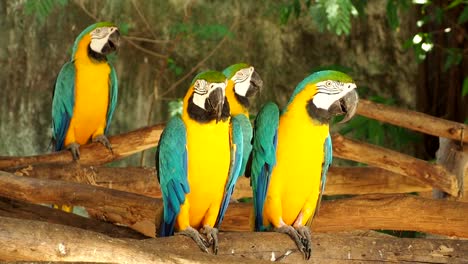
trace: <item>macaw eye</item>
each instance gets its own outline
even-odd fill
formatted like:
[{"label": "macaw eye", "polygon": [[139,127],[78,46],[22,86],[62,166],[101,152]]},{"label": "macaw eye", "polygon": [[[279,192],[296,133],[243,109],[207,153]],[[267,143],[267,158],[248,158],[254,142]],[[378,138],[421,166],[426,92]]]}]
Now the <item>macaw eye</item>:
[{"label": "macaw eye", "polygon": [[98,27],[95,31],[95,33],[99,34],[101,31],[100,27],[99,29]]},{"label": "macaw eye", "polygon": [[326,84],[327,88],[328,87],[332,86],[332,82],[331,81],[327,81]]}]

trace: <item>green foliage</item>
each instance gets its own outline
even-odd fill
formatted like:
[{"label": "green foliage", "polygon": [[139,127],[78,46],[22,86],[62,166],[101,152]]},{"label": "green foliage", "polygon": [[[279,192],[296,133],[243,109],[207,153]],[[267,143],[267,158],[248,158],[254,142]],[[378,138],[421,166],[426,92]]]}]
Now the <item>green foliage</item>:
[{"label": "green foliage", "polygon": [[169,101],[168,105],[169,109],[169,113],[170,117],[179,116],[183,115],[182,114],[183,106],[183,102],[181,98],[175,100]]},{"label": "green foliage", "polygon": [[351,28],[351,20],[352,16],[358,16],[358,11],[354,6],[351,0],[317,0],[314,5],[310,6],[310,14],[321,31],[325,29],[338,35],[344,34],[349,35]]},{"label": "green foliage", "polygon": [[168,58],[167,64],[170,71],[171,70],[176,76],[180,76],[183,72],[183,68],[177,65],[173,59],[172,58]]},{"label": "green foliage", "polygon": [[131,27],[131,25],[130,24],[126,22],[123,22],[118,25],[118,26],[120,34],[124,36],[128,35],[129,31]]},{"label": "green foliage", "polygon": [[463,58],[463,50],[456,48],[449,48],[445,50],[446,54],[446,58],[443,69],[445,71],[449,69],[451,67],[455,65],[458,65],[462,62]]},{"label": "green foliage", "polygon": [[467,75],[464,79],[462,89],[462,96],[464,96],[468,95],[468,77]]},{"label": "green foliage", "polygon": [[59,6],[64,6],[68,4],[68,0],[26,0],[24,3],[24,9],[26,14],[29,15],[34,15],[37,20],[38,20],[40,24],[43,24],[48,16],[52,11],[55,8]]},{"label": "green foliage", "polygon": [[[348,134],[352,134],[353,138],[371,143],[377,145],[384,146],[398,150],[401,150],[411,142],[419,140],[419,138],[412,132],[406,129],[388,124],[372,119],[357,115],[347,123],[340,129],[340,133],[344,135]],[[374,102],[387,105],[395,105],[395,100],[381,97],[379,96],[371,96],[367,98]]]},{"label": "green foliage", "polygon": [[399,17],[398,13],[399,9],[408,9],[410,2],[409,0],[387,0],[386,10],[387,14],[387,20],[390,26],[393,30],[396,30],[399,26],[400,24]]},{"label": "green foliage", "polygon": [[465,6],[464,10],[462,12],[458,18],[458,21],[456,21],[460,24],[466,23],[468,20],[468,6]]}]

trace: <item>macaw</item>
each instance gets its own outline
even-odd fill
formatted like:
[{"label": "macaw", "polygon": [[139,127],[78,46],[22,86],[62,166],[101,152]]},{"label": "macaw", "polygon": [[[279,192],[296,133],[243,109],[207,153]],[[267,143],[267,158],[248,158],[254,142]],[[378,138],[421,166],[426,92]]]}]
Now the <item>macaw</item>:
[{"label": "macaw", "polygon": [[233,116],[242,115],[237,118],[240,120],[243,133],[244,142],[244,150],[241,171],[241,175],[244,175],[252,148],[251,139],[252,141],[253,131],[248,110],[249,104],[249,98],[255,95],[263,86],[263,82],[259,74],[255,71],[254,67],[244,63],[236,63],[224,69],[223,73],[228,80],[228,84],[226,88],[226,97],[229,103],[231,114]]},{"label": "macaw", "polygon": [[239,176],[242,162],[243,142],[241,126],[237,117],[230,118],[229,104],[225,97],[225,92],[227,81],[225,77],[221,72],[211,71],[205,71],[195,77],[183,100],[183,112],[181,117],[177,116],[170,119],[162,134],[156,152],[156,167],[163,198],[163,216],[159,230],[159,236],[168,236],[173,235],[175,231],[192,238],[201,249],[207,253],[211,245],[216,255],[218,248],[218,228],[222,221],[227,208],[236,182]]},{"label": "macaw", "polygon": [[70,61],[65,63],[58,75],[55,85],[52,104],[52,116],[53,138],[55,145],[55,150],[69,149],[75,161],[80,158],[79,146],[87,143],[90,139],[94,142],[99,142],[112,151],[112,147],[105,135],[108,131],[116,105],[118,92],[118,83],[115,68],[107,61],[107,55],[117,50],[120,36],[118,28],[110,22],[100,22],[87,27],[75,40]]},{"label": "macaw", "polygon": [[311,236],[309,226],[319,207],[326,180],[326,175],[332,159],[332,144],[329,132],[329,122],[333,116],[346,114],[342,122],[346,122],[354,115],[357,107],[358,97],[356,90],[356,85],[348,75],[340,72],[327,70],[313,73],[298,84],[281,115],[276,104],[270,102],[264,105],[257,116],[254,126],[254,136],[252,156],[251,181],[253,191],[254,209],[254,230],[259,231],[267,231],[272,230],[289,235],[307,260],[311,257]]}]

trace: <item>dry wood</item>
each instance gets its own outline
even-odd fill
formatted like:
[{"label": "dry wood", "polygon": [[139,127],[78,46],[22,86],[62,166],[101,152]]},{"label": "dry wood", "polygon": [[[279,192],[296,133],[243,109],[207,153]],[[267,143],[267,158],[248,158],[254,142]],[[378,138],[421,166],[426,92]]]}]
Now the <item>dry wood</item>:
[{"label": "dry wood", "polygon": [[468,147],[459,144],[458,142],[444,138],[439,138],[439,148],[436,154],[437,159],[437,163],[442,165],[449,171],[455,175],[460,183],[463,196],[460,201],[468,201]]},{"label": "dry wood", "polygon": [[332,138],[333,142],[333,155],[340,158],[348,159],[378,167],[391,171],[395,173],[415,178],[427,184],[444,191],[451,195],[456,197],[460,194],[457,178],[443,167],[441,165],[433,164],[423,160],[415,158],[411,156],[370,144],[347,138],[335,133]]},{"label": "dry wood", "polygon": [[369,118],[374,119],[402,127],[439,137],[449,138],[458,141],[468,142],[468,126],[464,124],[443,119],[432,116],[419,112],[403,109],[396,107],[375,103],[364,99],[360,99],[357,111],[358,114]]},{"label": "dry wood", "polygon": [[154,216],[157,211],[162,210],[161,200],[141,195],[84,184],[53,180],[45,180],[19,176],[0,171],[0,196],[29,202],[39,204],[62,204],[79,205],[106,213],[99,217],[104,220],[108,218],[113,219],[117,223],[123,223],[137,230],[139,225],[149,220],[148,216],[152,215],[151,222],[154,222]]},{"label": "dry wood", "polygon": [[233,232],[219,233],[220,242],[218,256],[200,252],[191,239],[183,236],[176,236],[164,238],[140,240],[128,239],[117,239],[80,229],[41,222],[0,217],[0,247],[2,251],[0,255],[0,260],[14,261],[77,261],[100,262],[141,263],[179,263],[190,260],[200,263],[260,263],[273,259],[289,263],[360,263],[364,261],[368,263],[398,262],[439,263],[459,263],[468,261],[468,241],[444,239],[403,239],[370,233],[332,234],[313,234],[313,253],[310,262],[304,261],[290,238],[284,234],[272,233]]},{"label": "dry wood", "polygon": [[[323,202],[318,216],[313,225],[314,231],[325,232],[361,229],[377,229],[410,230],[463,237],[468,237],[468,222],[466,218],[468,211],[468,204],[460,202],[428,199],[410,195],[367,195],[354,198]],[[155,221],[159,221],[162,208],[160,199],[114,190],[89,185],[50,180],[43,180],[20,176],[16,176],[5,172],[0,172],[0,196],[37,203],[65,203],[75,205],[81,205],[94,210],[90,210],[90,214],[101,214],[104,219],[111,222],[128,225],[132,228],[148,236],[155,236]],[[252,209],[249,203],[232,203],[229,208],[222,226],[222,230],[240,230],[244,231],[249,229],[249,216]]]},{"label": "dry wood", "polygon": [[[111,167],[81,166],[78,164],[39,164],[9,171],[17,175],[45,179],[62,180],[82,183],[86,183],[108,188],[141,194],[152,197],[161,197],[161,193],[157,182],[154,168],[128,167],[123,168]],[[370,167],[331,167],[327,176],[327,183],[325,191],[325,195],[360,194],[393,193],[403,193],[431,191],[432,187],[412,178],[393,173],[382,169]],[[233,197],[235,199],[252,196],[252,192],[249,178],[241,177],[237,182]]]},{"label": "dry wood", "polygon": [[121,238],[131,238],[140,239],[145,238],[145,236],[136,231],[124,226],[119,226],[94,219],[84,217],[74,214],[67,213],[63,211],[54,209],[48,206],[37,205],[15,200],[0,197],[0,216],[32,220],[40,221],[70,226],[104,234],[112,237]]},{"label": "dry wood", "polygon": [[[146,127],[120,135],[109,137],[110,142],[113,148],[113,153],[111,152],[100,143],[92,143],[80,147],[80,158],[79,163],[83,165],[100,165],[115,160],[123,158],[136,153],[156,146],[163,128],[164,128],[164,124],[157,124],[157,125]],[[41,155],[20,157],[0,157],[0,169],[30,165],[30,164],[49,163],[69,163],[73,162],[72,156],[69,151],[62,151],[53,153]]]}]

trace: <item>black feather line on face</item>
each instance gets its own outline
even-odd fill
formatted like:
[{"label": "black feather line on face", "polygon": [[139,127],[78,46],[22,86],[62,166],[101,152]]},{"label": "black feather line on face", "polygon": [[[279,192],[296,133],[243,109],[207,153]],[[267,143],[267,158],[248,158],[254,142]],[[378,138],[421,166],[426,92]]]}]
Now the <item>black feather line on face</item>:
[{"label": "black feather line on face", "polygon": [[242,96],[236,93],[234,93],[236,100],[243,106],[247,108],[249,107],[249,100],[246,96]]},{"label": "black feather line on face", "polygon": [[88,50],[87,48],[88,56],[90,59],[96,62],[106,62],[107,60],[107,59],[106,55],[101,54],[96,52],[91,49],[90,45],[88,45]]},{"label": "black feather line on face", "polygon": [[[190,118],[201,123],[208,123],[214,120],[216,120],[216,115],[214,111],[208,111],[200,107],[193,103],[193,94],[189,99],[188,101],[187,112]],[[229,104],[226,98],[225,97],[224,102],[220,121],[226,121],[230,115],[230,109]],[[205,103],[205,108],[207,109],[211,109],[211,107],[206,101]]]},{"label": "black feather line on face", "polygon": [[317,121],[321,124],[328,124],[333,116],[330,114],[328,110],[317,108],[312,99],[311,99],[307,101],[306,109],[308,113],[308,114],[312,119]]}]

